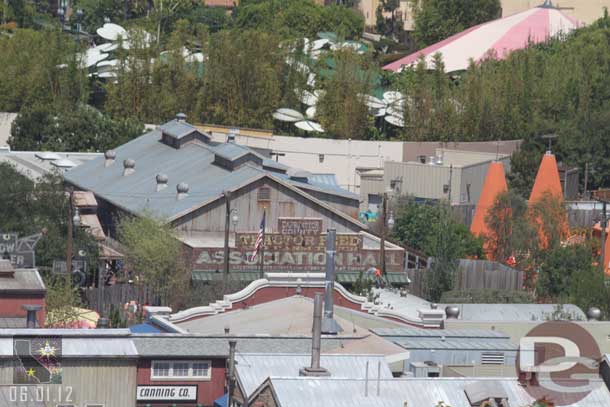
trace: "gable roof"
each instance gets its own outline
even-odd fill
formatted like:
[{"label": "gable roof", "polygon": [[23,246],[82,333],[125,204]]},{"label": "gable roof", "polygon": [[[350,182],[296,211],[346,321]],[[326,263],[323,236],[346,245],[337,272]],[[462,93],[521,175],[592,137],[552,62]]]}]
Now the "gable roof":
[{"label": "gable roof", "polygon": [[[238,381],[247,398],[269,377],[273,376],[292,377],[298,377],[300,368],[309,366],[311,362],[311,354],[271,354],[267,353],[249,354],[239,352],[236,357],[236,366]],[[329,371],[333,378],[348,378],[361,379],[365,378],[367,365],[370,377],[377,377],[378,368],[382,379],[392,379],[392,373],[383,355],[347,354],[323,354],[320,361],[320,365]]]},{"label": "gable roof", "polygon": [[[366,228],[362,224],[316,199],[302,190],[303,185],[282,174],[264,167],[264,157],[250,148],[232,143],[222,143],[204,142],[200,138],[182,143],[178,148],[166,144],[161,141],[162,133],[169,130],[180,138],[194,129],[186,123],[170,122],[121,146],[116,149],[116,159],[108,166],[104,157],[99,157],[66,172],[64,176],[66,181],[82,189],[92,191],[99,197],[130,213],[139,214],[147,212],[171,221],[221,198],[223,191],[234,191],[264,177],[268,177],[349,220],[360,228]],[[358,196],[352,193],[333,186],[315,182],[310,188],[332,195],[340,196],[347,199],[358,200]],[[188,193],[181,199],[177,199],[176,189],[179,183],[186,183],[189,187]],[[157,191],[156,175],[167,175],[167,187]],[[133,160],[136,164],[129,175],[123,175],[125,160]],[[219,160],[239,163],[234,168],[219,164]]]},{"label": "gable roof", "polygon": [[[255,394],[261,391],[266,386],[270,386],[279,407],[315,407],[336,406],[365,407],[436,406],[440,400],[453,407],[472,407],[469,396],[485,394],[496,395],[500,392],[507,397],[510,406],[524,406],[533,403],[536,399],[530,394],[535,394],[539,399],[550,392],[542,386],[523,386],[515,378],[417,378],[382,380],[377,381],[374,375],[368,382],[361,379],[314,378],[304,377],[296,378],[272,377],[260,386]],[[574,402],[570,400],[571,393],[556,394],[553,398],[557,405],[576,407],[595,407],[610,404],[610,393],[602,381],[594,381],[596,386],[584,399]],[[364,394],[368,387],[368,395]]]}]

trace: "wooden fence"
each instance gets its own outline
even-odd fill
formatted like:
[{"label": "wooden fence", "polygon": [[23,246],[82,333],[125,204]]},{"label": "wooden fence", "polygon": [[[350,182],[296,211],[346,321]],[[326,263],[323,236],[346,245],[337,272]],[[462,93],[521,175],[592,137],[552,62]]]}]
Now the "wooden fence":
[{"label": "wooden fence", "polygon": [[100,312],[107,317],[112,307],[120,309],[121,315],[123,312],[123,305],[132,300],[137,301],[139,305],[151,304],[153,300],[151,290],[143,286],[137,286],[129,284],[118,284],[111,286],[104,286],[100,288],[93,288],[85,290],[85,297],[89,308]]},{"label": "wooden fence", "polygon": [[[453,290],[490,289],[513,291],[523,289],[523,272],[493,261],[461,259],[454,276]],[[418,296],[423,296],[425,289],[425,280],[428,269],[420,269],[416,270],[410,269],[406,271],[411,281],[410,288],[410,292]]]}]

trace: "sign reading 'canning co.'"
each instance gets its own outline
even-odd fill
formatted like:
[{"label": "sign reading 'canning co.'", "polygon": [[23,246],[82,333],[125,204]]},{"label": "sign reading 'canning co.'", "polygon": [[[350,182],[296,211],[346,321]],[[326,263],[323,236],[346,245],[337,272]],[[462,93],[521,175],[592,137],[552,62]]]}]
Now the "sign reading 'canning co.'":
[{"label": "sign reading 'canning co.'", "polygon": [[149,385],[137,386],[137,395],[136,399],[139,401],[197,401],[197,386],[179,386],[159,385],[155,386]]},{"label": "sign reading 'canning co.'", "polygon": [[[266,269],[274,271],[296,271],[323,272],[326,264],[326,233],[321,233],[322,224],[320,219],[310,219],[280,218],[278,230],[286,230],[290,233],[266,233],[264,243],[264,264]],[[376,267],[380,265],[380,250],[365,247],[362,234],[336,234],[336,251],[335,262],[337,271],[364,271],[371,267]],[[253,232],[243,233],[237,232],[236,237],[236,247],[230,249],[229,262],[230,269],[236,271],[247,271],[258,270],[260,259],[251,259],[258,234]],[[224,262],[224,253],[222,248],[193,249],[193,269],[211,271],[221,270]],[[386,250],[386,267],[388,271],[395,272],[402,271],[404,252],[400,249]],[[297,226],[300,220],[306,226]],[[307,232],[303,233],[291,233],[299,230]]]}]

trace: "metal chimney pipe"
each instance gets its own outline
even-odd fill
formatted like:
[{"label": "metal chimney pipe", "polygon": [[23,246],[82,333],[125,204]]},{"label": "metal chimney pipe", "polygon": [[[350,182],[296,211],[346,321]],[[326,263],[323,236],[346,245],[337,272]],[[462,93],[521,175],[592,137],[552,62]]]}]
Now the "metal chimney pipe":
[{"label": "metal chimney pipe", "polygon": [[368,397],[368,388],[369,370],[369,361],[366,362],[365,380],[365,397]]},{"label": "metal chimney pipe", "polygon": [[228,381],[227,379],[228,386],[227,393],[228,395],[227,406],[232,406],[235,377],[235,353],[237,341],[235,340],[229,340],[229,352]]},{"label": "metal chimney pipe", "polygon": [[300,376],[329,376],[330,374],[328,371],[320,366],[321,341],[322,321],[321,323],[322,315],[322,297],[320,293],[316,293],[314,299],[313,327],[312,328],[312,345],[311,366],[300,369]]},{"label": "metal chimney pipe", "polygon": [[318,292],[315,296],[314,303],[313,327],[312,332],[312,346],[311,369],[320,369],[321,336],[321,324],[322,304],[322,300],[321,296]]},{"label": "metal chimney pipe", "polygon": [[331,228],[332,229],[327,229],[326,244],[326,257],[325,280],[324,318],[322,322],[322,332],[326,334],[337,334],[343,330],[333,318],[334,314],[334,291],[335,269],[335,262],[336,248],[335,244],[336,238],[336,230]]},{"label": "metal chimney pipe", "polygon": [[26,304],[21,307],[27,312],[26,321],[26,327],[29,329],[33,329],[37,327],[37,320],[36,316],[37,312],[38,311],[42,309],[41,305],[30,304]]}]

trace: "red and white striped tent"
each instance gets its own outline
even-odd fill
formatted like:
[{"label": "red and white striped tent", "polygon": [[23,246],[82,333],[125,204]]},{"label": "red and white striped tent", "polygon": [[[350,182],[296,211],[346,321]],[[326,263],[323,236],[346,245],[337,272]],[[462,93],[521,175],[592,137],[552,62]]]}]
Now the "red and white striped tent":
[{"label": "red and white striped tent", "polygon": [[446,72],[453,72],[467,69],[471,59],[477,62],[491,56],[502,60],[513,50],[525,48],[528,44],[542,42],[561,33],[566,34],[580,26],[577,20],[554,7],[551,2],[547,0],[543,5],[509,16],[475,26],[385,66],[384,69],[397,72],[408,66],[416,64],[421,56],[425,56],[428,69],[433,67],[433,56],[437,53],[441,53]]}]

